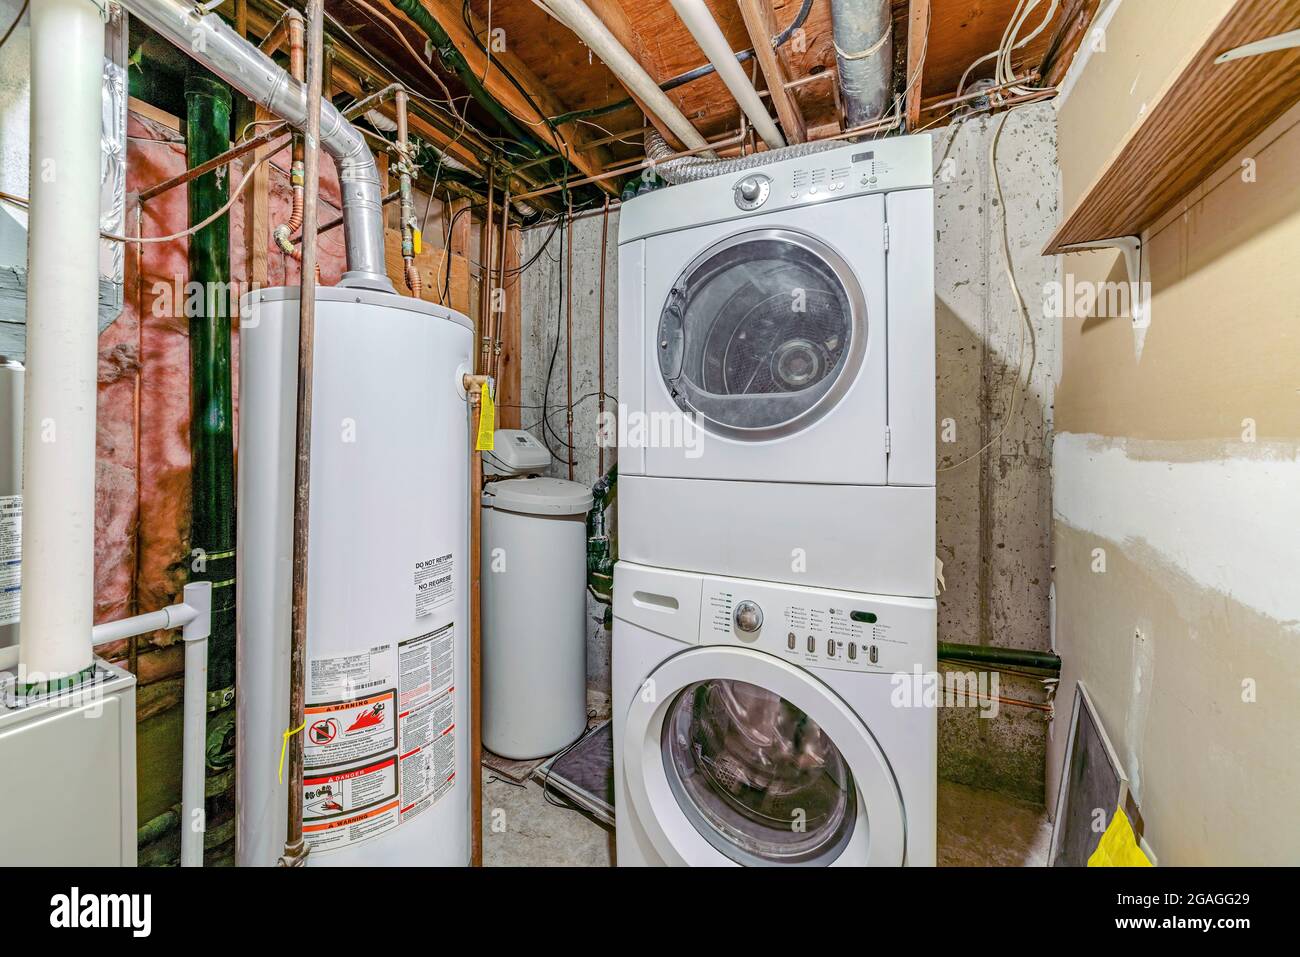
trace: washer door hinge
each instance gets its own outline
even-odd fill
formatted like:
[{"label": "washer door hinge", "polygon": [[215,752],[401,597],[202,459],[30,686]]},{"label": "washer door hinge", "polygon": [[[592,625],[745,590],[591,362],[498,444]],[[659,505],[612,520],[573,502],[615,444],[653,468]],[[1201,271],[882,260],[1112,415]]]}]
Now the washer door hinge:
[{"label": "washer door hinge", "polygon": [[883,226],[883,246],[885,251],[888,251],[890,247],[889,225],[886,221]]}]

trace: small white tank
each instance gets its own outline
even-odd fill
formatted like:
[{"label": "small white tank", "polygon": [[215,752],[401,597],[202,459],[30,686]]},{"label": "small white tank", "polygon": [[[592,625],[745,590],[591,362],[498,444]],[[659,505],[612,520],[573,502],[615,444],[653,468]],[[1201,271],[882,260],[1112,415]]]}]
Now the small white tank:
[{"label": "small white tank", "polygon": [[[503,757],[524,760],[555,754],[576,740],[586,727],[586,515],[594,500],[589,489],[577,483],[546,477],[517,477],[488,482],[484,489],[481,534],[482,746]],[[495,475],[525,475],[543,470],[551,458],[540,442],[524,431],[500,430],[494,435],[494,453],[485,453],[485,460]]]},{"label": "small white tank", "polygon": [[[471,362],[472,326],[460,313],[406,297],[341,287],[318,289],[314,362],[308,599],[307,718],[305,728],[304,836],[311,847],[308,866],[468,865],[470,852],[469,778],[468,415],[460,378]],[[241,307],[239,432],[238,813],[237,859],[240,865],[274,865],[282,850],[287,822],[287,785],[278,778],[282,744],[289,718],[290,596],[298,314],[297,288],[276,288],[248,294]]]}]

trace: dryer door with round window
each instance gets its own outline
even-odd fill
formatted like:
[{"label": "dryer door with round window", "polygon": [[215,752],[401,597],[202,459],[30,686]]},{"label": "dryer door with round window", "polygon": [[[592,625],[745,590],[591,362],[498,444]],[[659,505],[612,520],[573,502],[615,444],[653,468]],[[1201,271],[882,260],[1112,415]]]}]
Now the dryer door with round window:
[{"label": "dryer door with round window", "polygon": [[744,441],[760,441],[800,432],[834,409],[854,382],[862,364],[868,334],[867,304],[853,270],[828,244],[810,234],[787,228],[764,228],[730,236],[704,250],[680,274],[667,296],[658,321],[658,366],[675,406],[708,432]]}]

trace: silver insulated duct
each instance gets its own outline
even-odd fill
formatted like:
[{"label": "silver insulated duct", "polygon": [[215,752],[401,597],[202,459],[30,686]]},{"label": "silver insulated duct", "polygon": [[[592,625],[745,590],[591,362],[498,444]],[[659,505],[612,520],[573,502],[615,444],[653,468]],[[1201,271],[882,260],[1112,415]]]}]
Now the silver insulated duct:
[{"label": "silver insulated duct", "polygon": [[[174,45],[260,105],[299,130],[307,127],[307,89],[214,14],[183,0],[123,0],[125,8]],[[364,138],[327,99],[321,106],[321,147],[336,161],[343,205],[347,269],[339,285],[362,287],[390,293],[395,292],[385,268],[381,186],[377,166]]]},{"label": "silver insulated duct", "polygon": [[831,0],[832,28],[847,128],[856,128],[876,121],[885,113],[891,92],[893,58],[892,35],[893,27],[889,0]]}]

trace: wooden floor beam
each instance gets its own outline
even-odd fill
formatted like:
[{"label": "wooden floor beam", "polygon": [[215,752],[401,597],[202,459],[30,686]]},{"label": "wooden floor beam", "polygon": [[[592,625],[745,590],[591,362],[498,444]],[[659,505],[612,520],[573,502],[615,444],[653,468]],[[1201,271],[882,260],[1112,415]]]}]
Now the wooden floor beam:
[{"label": "wooden floor beam", "polygon": [[772,37],[777,33],[771,0],[737,0],[748,33],[787,141],[791,144],[805,142],[807,138],[807,129],[797,102],[786,84],[790,76],[788,67],[779,51],[772,46]]}]

